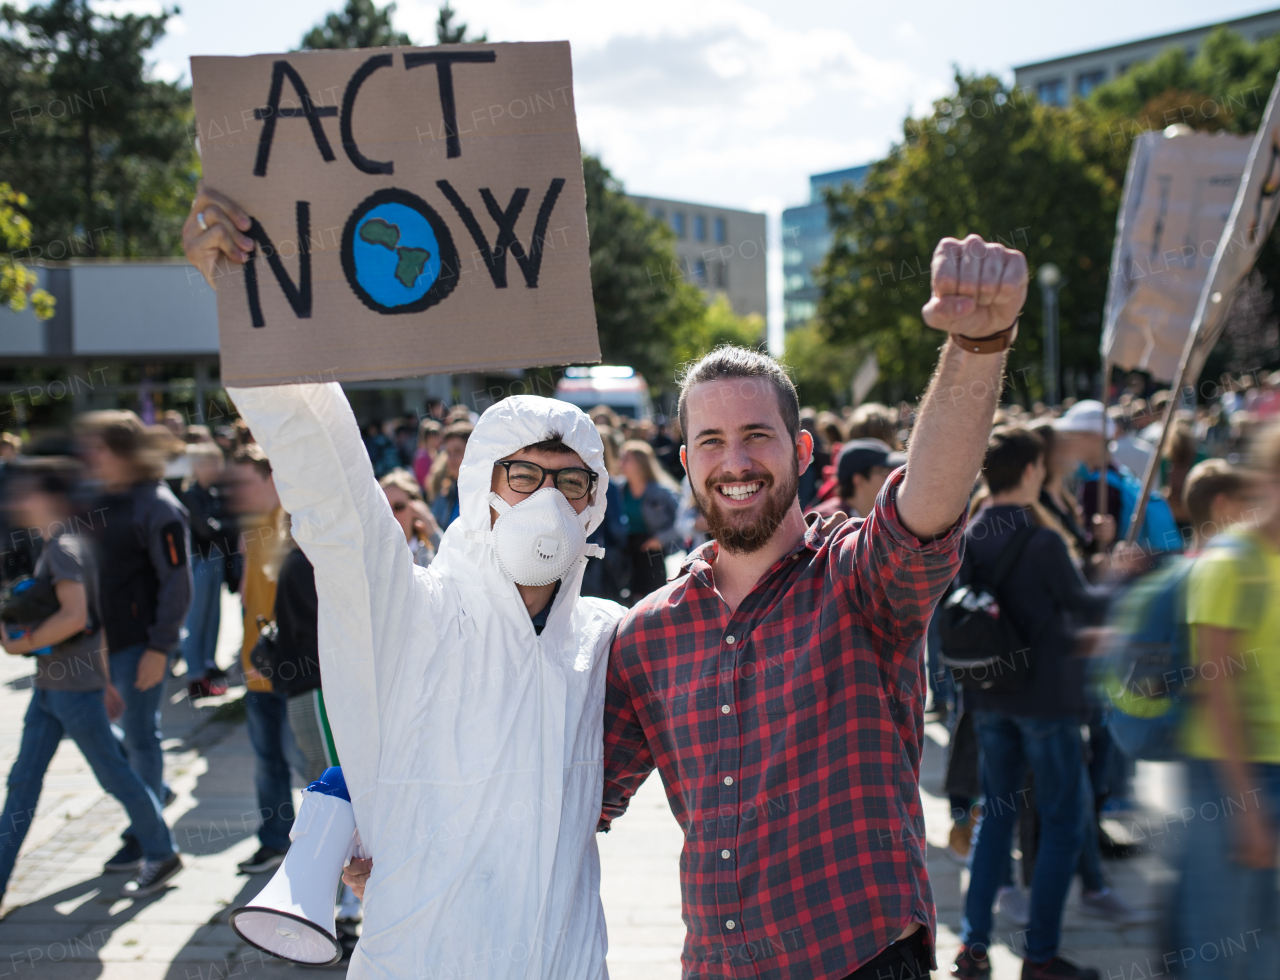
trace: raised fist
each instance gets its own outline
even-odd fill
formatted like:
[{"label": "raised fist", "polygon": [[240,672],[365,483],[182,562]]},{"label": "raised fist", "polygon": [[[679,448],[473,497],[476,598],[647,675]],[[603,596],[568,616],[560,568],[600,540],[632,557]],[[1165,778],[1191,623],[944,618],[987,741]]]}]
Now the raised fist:
[{"label": "raised fist", "polygon": [[922,311],[924,322],[931,327],[950,333],[979,338],[1000,332],[1011,326],[1022,309],[1027,295],[1028,279],[1026,258],[1021,252],[986,242],[977,235],[970,235],[965,239],[943,238],[936,247],[931,264],[932,294]]}]

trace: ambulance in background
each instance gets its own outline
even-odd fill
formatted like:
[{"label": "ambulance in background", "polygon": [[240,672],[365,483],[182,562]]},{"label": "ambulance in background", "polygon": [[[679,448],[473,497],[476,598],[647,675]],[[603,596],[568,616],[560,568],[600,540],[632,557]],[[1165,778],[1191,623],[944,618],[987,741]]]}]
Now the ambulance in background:
[{"label": "ambulance in background", "polygon": [[602,365],[569,367],[557,385],[555,397],[575,405],[589,412],[592,408],[602,405],[609,407],[618,415],[643,421],[652,420],[654,412],[648,385],[643,376],[630,367]]}]

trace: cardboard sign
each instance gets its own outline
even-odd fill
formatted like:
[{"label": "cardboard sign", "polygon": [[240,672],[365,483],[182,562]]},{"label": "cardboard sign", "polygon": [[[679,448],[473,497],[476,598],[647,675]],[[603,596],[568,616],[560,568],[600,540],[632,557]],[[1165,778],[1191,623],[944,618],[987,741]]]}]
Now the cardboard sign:
[{"label": "cardboard sign", "polygon": [[237,201],[252,216],[256,251],[243,267],[227,264],[217,281],[222,382],[229,385],[260,385],[325,379],[356,380],[599,361],[599,349],[591,290],[585,200],[568,42],[304,52],[246,57],[192,58],[195,108],[205,184]]},{"label": "cardboard sign", "polygon": [[1157,380],[1167,383],[1174,378],[1197,304],[1238,189],[1253,138],[1223,133],[1198,133],[1170,136],[1152,132],[1137,138],[1132,152],[1119,213],[1106,304],[1106,318],[1100,353],[1119,368],[1146,370]]}]

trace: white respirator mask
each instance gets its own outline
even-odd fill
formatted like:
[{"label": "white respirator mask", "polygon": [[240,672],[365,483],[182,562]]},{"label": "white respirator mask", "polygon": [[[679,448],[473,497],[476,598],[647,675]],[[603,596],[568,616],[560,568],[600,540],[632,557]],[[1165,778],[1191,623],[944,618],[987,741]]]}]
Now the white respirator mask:
[{"label": "white respirator mask", "polygon": [[500,568],[515,583],[528,586],[544,586],[562,579],[580,559],[602,553],[598,546],[586,544],[586,514],[578,515],[563,493],[554,487],[543,487],[513,507],[496,493],[489,493],[489,503],[499,515],[492,528],[492,541]]}]

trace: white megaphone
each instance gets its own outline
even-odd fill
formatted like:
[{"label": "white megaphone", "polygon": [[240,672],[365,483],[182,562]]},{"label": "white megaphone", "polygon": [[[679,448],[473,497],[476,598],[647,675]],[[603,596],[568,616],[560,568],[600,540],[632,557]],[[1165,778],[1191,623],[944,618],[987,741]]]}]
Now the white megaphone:
[{"label": "white megaphone", "polygon": [[251,904],[231,912],[230,923],[237,934],[249,944],[272,955],[299,964],[317,966],[329,965],[340,961],[344,950],[336,936],[335,901],[343,869],[350,857],[365,857],[341,767],[332,767],[302,792],[302,799],[290,833],[291,845],[280,868]]}]

